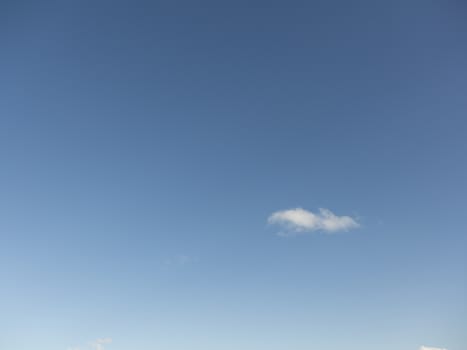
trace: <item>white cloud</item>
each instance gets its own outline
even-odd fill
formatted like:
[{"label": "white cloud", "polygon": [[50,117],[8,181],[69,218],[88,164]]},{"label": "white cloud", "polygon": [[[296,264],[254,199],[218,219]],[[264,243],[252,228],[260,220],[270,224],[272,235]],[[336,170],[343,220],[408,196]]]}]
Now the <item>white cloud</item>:
[{"label": "white cloud", "polygon": [[431,347],[423,346],[422,346],[418,349],[421,350],[448,350],[444,348]]},{"label": "white cloud", "polygon": [[279,235],[287,236],[307,232],[316,231],[318,230],[330,233],[341,231],[347,231],[356,228],[360,226],[356,220],[349,216],[337,216],[328,209],[320,208],[318,213],[314,213],[310,211],[300,208],[295,208],[293,209],[283,210],[275,212],[269,216],[268,221],[269,224],[276,224],[284,228],[286,230]]}]

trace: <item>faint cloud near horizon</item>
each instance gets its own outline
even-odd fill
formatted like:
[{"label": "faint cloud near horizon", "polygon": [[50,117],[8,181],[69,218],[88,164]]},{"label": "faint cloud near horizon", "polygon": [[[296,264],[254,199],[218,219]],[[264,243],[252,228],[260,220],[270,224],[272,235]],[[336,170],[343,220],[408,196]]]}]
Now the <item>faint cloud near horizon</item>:
[{"label": "faint cloud near horizon", "polygon": [[88,346],[81,347],[81,346],[72,347],[68,347],[67,350],[90,350],[88,349],[97,350],[105,350],[104,346],[113,342],[111,338],[99,338],[89,343]]},{"label": "faint cloud near horizon", "polygon": [[421,350],[447,350],[446,348],[430,347],[424,346],[422,346],[418,349]]},{"label": "faint cloud near horizon", "polygon": [[101,338],[92,342],[91,345],[95,350],[104,350],[104,345],[112,343],[112,339],[110,338]]},{"label": "faint cloud near horizon", "polygon": [[295,208],[275,212],[270,215],[267,220],[269,224],[274,224],[282,227],[283,231],[279,232],[278,235],[283,236],[292,236],[314,231],[322,231],[328,233],[334,233],[340,231],[348,231],[360,227],[360,224],[353,218],[349,216],[338,216],[328,209],[320,208],[318,214],[301,208]]}]

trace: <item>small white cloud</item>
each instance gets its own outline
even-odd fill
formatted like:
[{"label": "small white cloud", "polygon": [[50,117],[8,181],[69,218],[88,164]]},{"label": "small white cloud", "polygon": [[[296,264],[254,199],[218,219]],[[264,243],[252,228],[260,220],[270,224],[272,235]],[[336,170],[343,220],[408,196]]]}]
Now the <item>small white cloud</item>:
[{"label": "small white cloud", "polygon": [[444,348],[433,347],[422,346],[418,349],[421,350],[448,350]]},{"label": "small white cloud", "polygon": [[320,208],[318,214],[301,208],[295,208],[293,209],[283,210],[275,212],[269,216],[268,221],[269,224],[278,224],[286,230],[279,235],[288,236],[305,232],[317,231],[318,230],[330,233],[341,231],[347,231],[356,228],[360,226],[356,220],[349,216],[337,216],[328,209]]}]

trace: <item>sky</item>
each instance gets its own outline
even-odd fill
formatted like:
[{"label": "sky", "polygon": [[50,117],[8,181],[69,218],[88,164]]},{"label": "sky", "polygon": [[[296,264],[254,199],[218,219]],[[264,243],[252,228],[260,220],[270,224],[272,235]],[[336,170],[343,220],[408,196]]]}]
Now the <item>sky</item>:
[{"label": "sky", "polygon": [[11,350],[375,350],[467,350],[467,225],[466,218],[467,176],[467,5],[462,1],[407,0],[383,1],[238,1],[2,0],[0,8],[0,348]]}]

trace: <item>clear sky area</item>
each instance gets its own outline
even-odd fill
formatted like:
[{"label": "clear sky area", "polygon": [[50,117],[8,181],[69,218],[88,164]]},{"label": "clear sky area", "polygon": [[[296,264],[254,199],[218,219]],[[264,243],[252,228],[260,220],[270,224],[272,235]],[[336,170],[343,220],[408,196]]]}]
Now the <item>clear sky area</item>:
[{"label": "clear sky area", "polygon": [[42,1],[0,0],[0,350],[467,350],[467,2],[454,0],[336,1],[162,1],[78,0]]}]

